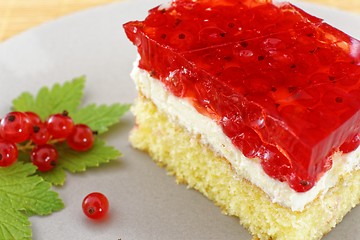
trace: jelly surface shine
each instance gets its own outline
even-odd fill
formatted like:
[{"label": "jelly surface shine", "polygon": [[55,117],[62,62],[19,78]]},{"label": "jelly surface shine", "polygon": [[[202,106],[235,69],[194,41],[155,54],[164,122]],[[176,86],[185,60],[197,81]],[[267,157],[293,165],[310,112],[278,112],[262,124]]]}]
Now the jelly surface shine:
[{"label": "jelly surface shine", "polygon": [[253,0],[175,0],[167,8],[157,7],[149,11],[148,17],[143,21],[130,22],[124,25],[127,36],[137,46],[141,58],[139,67],[148,71],[162,82],[176,96],[188,99],[199,112],[212,118],[222,126],[224,132],[241,151],[249,158],[259,158],[266,173],[272,177],[288,183],[295,191],[302,192],[311,189],[324,172],[330,168],[332,163],[330,156],[335,151],[350,152],[359,146],[360,136],[360,42],[296,7],[288,3],[274,4],[269,1]]}]

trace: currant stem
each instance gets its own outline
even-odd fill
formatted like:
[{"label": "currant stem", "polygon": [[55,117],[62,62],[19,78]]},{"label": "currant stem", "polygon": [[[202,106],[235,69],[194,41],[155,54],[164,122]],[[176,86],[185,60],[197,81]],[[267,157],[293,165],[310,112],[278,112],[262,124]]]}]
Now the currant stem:
[{"label": "currant stem", "polygon": [[28,141],[25,145],[17,144],[16,145],[19,151],[26,152],[28,150],[29,150],[33,149],[34,145],[32,141]]}]

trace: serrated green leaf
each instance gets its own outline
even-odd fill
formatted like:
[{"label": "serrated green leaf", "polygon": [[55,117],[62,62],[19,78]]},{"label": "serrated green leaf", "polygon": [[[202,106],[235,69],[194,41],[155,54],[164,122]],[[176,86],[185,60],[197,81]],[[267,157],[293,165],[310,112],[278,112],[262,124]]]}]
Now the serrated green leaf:
[{"label": "serrated green leaf", "polygon": [[55,211],[61,210],[64,206],[64,205],[57,193],[51,190],[51,184],[45,181],[40,177],[34,174],[36,171],[36,167],[29,163],[25,163],[17,162],[11,166],[4,168],[0,168],[0,239],[31,239],[31,232],[30,223],[26,216],[35,215],[47,215]]},{"label": "serrated green leaf", "polygon": [[83,91],[85,84],[85,77],[80,77],[67,82],[62,85],[56,83],[50,90],[47,86],[40,89],[36,97],[32,96],[30,93],[26,92],[22,94],[17,98],[13,100],[13,106],[14,110],[21,111],[31,111],[35,112],[43,119],[47,118],[51,114],[56,113],[60,113],[65,110],[69,112],[74,112],[80,104],[83,95]]},{"label": "serrated green leaf", "polygon": [[66,173],[64,169],[58,166],[48,172],[38,172],[39,176],[41,176],[44,180],[49,182],[57,186],[62,186],[65,182],[66,177]]},{"label": "serrated green leaf", "polygon": [[46,180],[54,185],[60,186],[64,184],[66,180],[66,170],[67,170],[73,173],[82,172],[89,168],[93,167],[97,167],[102,164],[118,159],[122,155],[118,150],[111,146],[107,146],[104,140],[96,139],[93,147],[90,151],[82,152],[75,151],[71,149],[64,143],[56,145],[59,155],[58,163],[56,167],[52,170],[48,172],[39,172],[38,174]]},{"label": "serrated green leaf", "polygon": [[72,150],[65,144],[61,145],[58,149],[60,158],[59,161],[59,166],[73,173],[77,172],[81,172],[85,171],[88,167],[96,167],[103,163],[108,163],[109,161],[118,159],[122,155],[118,150],[111,146],[107,146],[103,140],[97,139],[94,144],[93,148],[91,150],[84,152],[79,152]]},{"label": "serrated green leaf", "polygon": [[93,104],[89,105],[75,112],[71,116],[75,123],[83,123],[88,125],[91,129],[95,130],[100,134],[105,132],[113,125],[119,122],[119,119],[130,109],[130,104],[121,104],[117,103],[110,105],[103,105],[97,106],[99,105]]},{"label": "serrated green leaf", "polygon": [[27,111],[31,109],[34,109],[35,104],[35,100],[33,95],[28,92],[25,92],[20,95],[20,96],[13,100],[13,109],[19,111]]},{"label": "serrated green leaf", "polygon": [[36,168],[33,164],[17,162],[11,166],[4,168],[0,168],[0,200],[10,203],[14,209],[21,210],[30,215],[36,214],[39,215],[46,215],[63,208],[63,204],[57,193],[51,190],[51,184],[45,181],[40,177],[33,174],[36,172]]},{"label": "serrated green leaf", "polygon": [[13,240],[30,240],[32,236],[31,223],[26,215],[13,208],[8,205],[1,203],[2,207],[0,209],[0,239]]}]

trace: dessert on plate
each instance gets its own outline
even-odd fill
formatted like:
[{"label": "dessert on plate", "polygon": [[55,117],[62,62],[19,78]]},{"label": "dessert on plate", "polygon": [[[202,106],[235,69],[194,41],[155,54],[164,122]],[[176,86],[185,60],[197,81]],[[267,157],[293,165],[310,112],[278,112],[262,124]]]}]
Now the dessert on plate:
[{"label": "dessert on plate", "polygon": [[145,20],[129,22],[123,25],[128,38],[137,47],[139,55],[131,74],[139,94],[132,110],[136,118],[136,125],[130,135],[130,140],[133,146],[149,153],[153,160],[176,176],[178,182],[185,183],[202,193],[222,209],[224,213],[239,217],[241,224],[247,228],[256,239],[319,239],[333,228],[360,200],[360,42],[348,35],[289,3],[273,3],[267,0],[174,0],[150,10]]}]

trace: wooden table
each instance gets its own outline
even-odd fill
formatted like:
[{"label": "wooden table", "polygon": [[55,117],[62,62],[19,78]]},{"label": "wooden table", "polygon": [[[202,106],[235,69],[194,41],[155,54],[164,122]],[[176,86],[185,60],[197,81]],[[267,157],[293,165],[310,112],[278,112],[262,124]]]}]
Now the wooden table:
[{"label": "wooden table", "polygon": [[[0,0],[0,41],[7,39],[23,31],[46,21],[52,20],[64,15],[88,8],[112,2],[120,1],[122,0]],[[355,13],[360,14],[360,0],[306,0],[306,1],[338,8],[339,9]],[[164,0],[165,2],[170,0]]]}]

